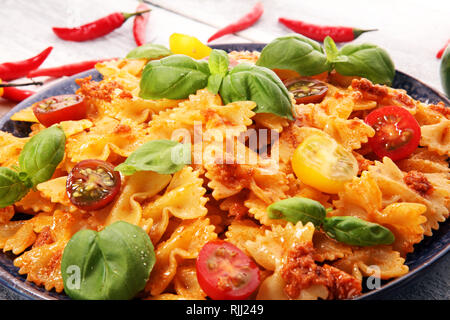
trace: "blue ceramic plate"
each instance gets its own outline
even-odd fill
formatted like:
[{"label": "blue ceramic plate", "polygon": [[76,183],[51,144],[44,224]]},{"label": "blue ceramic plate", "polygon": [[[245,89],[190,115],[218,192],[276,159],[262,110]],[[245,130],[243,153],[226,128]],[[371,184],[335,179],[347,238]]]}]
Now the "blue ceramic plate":
[{"label": "blue ceramic plate", "polygon": [[[424,273],[425,269],[440,258],[446,255],[450,249],[450,219],[441,224],[439,230],[435,231],[431,237],[427,237],[419,244],[415,245],[415,251],[407,256],[406,263],[411,271],[407,275],[391,281],[385,281],[380,289],[372,291],[367,291],[357,299],[376,299],[394,289],[399,289]],[[4,116],[0,121],[0,129],[22,137],[27,136],[30,130],[29,123],[8,120],[14,113],[50,96],[74,93],[78,88],[74,79],[90,76],[95,80],[101,80],[101,75],[95,70],[91,70],[59,81],[47,89],[31,97],[19,104]],[[18,274],[18,268],[13,266],[14,255],[0,253],[0,283],[26,299],[68,299],[64,294],[58,294],[53,291],[47,292],[43,288],[26,281],[26,277]],[[415,99],[428,103],[436,103],[443,100],[450,107],[450,102],[445,96],[419,81],[397,70],[393,87],[407,90],[408,94]],[[227,51],[238,50],[255,50],[260,51],[265,44],[229,44],[213,46]]]}]

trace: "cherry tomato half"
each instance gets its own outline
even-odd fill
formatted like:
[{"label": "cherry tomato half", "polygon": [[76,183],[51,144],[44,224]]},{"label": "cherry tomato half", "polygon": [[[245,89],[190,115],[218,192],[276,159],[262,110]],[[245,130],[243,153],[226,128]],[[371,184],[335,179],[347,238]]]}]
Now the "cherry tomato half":
[{"label": "cherry tomato half", "polygon": [[295,150],[291,160],[292,167],[295,174],[302,182],[323,192],[335,194],[343,190],[345,183],[352,180],[358,174],[358,163],[352,153],[339,144],[332,138],[325,134],[321,135],[318,134],[307,137]]},{"label": "cherry tomato half", "polygon": [[328,90],[328,86],[323,82],[315,79],[293,78],[285,81],[285,85],[288,90],[293,94],[297,104],[320,103],[325,96]]},{"label": "cherry tomato half", "polygon": [[86,117],[87,109],[86,105],[82,96],[73,94],[68,95],[63,95],[50,97],[36,103],[32,107],[34,114],[40,123],[47,127],[59,122],[73,120],[80,120]]},{"label": "cherry tomato half", "polygon": [[215,241],[211,241],[205,244],[199,253],[196,263],[197,277],[201,287],[209,297],[215,300],[238,300],[248,298],[259,286],[260,282],[259,269],[252,259],[250,258],[236,246],[226,241],[219,240]]},{"label": "cherry tomato half", "polygon": [[375,130],[375,135],[368,141],[373,151],[378,157],[383,158],[385,155],[395,161],[403,159],[409,156],[419,145],[421,134],[420,126],[414,117],[404,108],[396,106],[386,106],[373,111],[366,117],[365,122]]},{"label": "cherry tomato half", "polygon": [[114,166],[106,161],[91,159],[79,162],[68,175],[66,186],[66,190],[70,200],[75,206],[83,210],[89,211],[101,209],[110,203],[120,191],[121,181],[121,177],[119,172],[114,170]]}]

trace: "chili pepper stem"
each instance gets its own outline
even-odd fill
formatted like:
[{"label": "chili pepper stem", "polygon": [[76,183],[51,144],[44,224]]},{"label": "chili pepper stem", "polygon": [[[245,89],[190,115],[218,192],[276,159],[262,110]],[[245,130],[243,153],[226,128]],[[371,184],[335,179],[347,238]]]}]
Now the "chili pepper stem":
[{"label": "chili pepper stem", "polygon": [[153,9],[146,9],[148,10],[138,11],[140,12],[128,13],[122,13],[122,16],[123,14],[125,20],[126,20],[131,17],[138,15],[141,15],[151,11]]},{"label": "chili pepper stem", "polygon": [[378,31],[378,29],[358,29],[354,28],[353,31],[354,37],[355,39],[361,35],[362,34],[367,32]]},{"label": "chili pepper stem", "polygon": [[34,85],[43,85],[43,82],[38,82],[32,81],[34,82],[24,83],[4,83],[0,84],[0,87],[18,87]]}]

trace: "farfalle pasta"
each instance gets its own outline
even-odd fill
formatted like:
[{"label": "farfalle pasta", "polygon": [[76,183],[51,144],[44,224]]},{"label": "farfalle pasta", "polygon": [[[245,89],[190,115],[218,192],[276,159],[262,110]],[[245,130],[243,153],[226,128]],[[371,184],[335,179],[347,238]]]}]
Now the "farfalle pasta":
[{"label": "farfalle pasta", "polygon": [[[69,241],[81,230],[101,231],[119,221],[140,227],[148,236],[154,249],[155,261],[149,277],[138,297],[159,300],[212,298],[205,287],[197,265],[200,253],[207,244],[222,241],[233,245],[251,260],[259,275],[259,283],[250,297],[258,299],[349,299],[361,295],[365,277],[376,276],[384,280],[399,277],[408,273],[407,254],[414,251],[414,246],[430,235],[448,218],[450,205],[449,134],[450,119],[444,105],[428,105],[414,100],[404,91],[374,84],[365,78],[356,78],[345,86],[330,75],[321,78],[327,87],[327,94],[318,102],[299,103],[291,94],[288,99],[294,102],[292,119],[270,109],[260,111],[261,103],[246,99],[225,103],[220,91],[202,88],[182,99],[143,99],[140,95],[140,82],[144,76],[147,59],[119,59],[96,64],[104,80],[78,79],[78,93],[87,103],[86,119],[60,122],[66,138],[63,159],[49,179],[34,186],[24,197],[0,210],[0,248],[16,255],[14,264],[28,280],[46,289],[61,292],[65,289],[61,266],[63,253]],[[178,171],[143,170],[139,165],[156,166],[155,158],[148,158],[144,164],[134,162],[134,173],[122,172],[120,189],[110,203],[98,209],[85,210],[75,205],[66,189],[74,169],[84,160],[103,160],[117,168],[122,164],[131,165],[131,155],[143,145],[162,140],[169,140],[189,147],[189,159]],[[364,120],[369,113],[387,106],[405,108],[417,121],[422,132],[419,148],[399,161],[377,157],[369,142],[378,132]],[[294,160],[297,148],[312,137],[330,139],[342,149],[331,150],[346,165],[350,164],[350,179],[342,180],[338,192],[329,192],[299,175],[301,165]],[[328,229],[332,222],[349,216],[371,228],[381,228],[396,238],[393,242],[370,245],[348,242]],[[294,197],[311,199],[327,211],[320,224],[300,220],[294,224],[280,216],[269,216],[267,208],[274,203]],[[20,155],[30,138],[20,138],[0,131],[0,166],[14,169],[20,166]],[[15,114],[11,119],[32,122],[30,137],[46,130],[34,116],[31,106]],[[238,63],[246,62],[253,66],[259,57],[259,53],[233,52],[228,55]],[[327,158],[322,149],[309,146],[316,158]],[[330,166],[330,174],[340,170]]]}]

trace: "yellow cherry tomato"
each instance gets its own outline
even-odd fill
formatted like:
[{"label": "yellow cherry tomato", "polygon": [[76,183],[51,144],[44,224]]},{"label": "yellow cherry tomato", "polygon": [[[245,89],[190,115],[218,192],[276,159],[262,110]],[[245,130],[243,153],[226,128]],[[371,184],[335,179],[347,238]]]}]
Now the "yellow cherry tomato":
[{"label": "yellow cherry tomato", "polygon": [[[0,87],[0,98],[2,96],[4,91],[2,87]],[[2,81],[0,78],[0,83],[1,85]]]},{"label": "yellow cherry tomato", "polygon": [[298,146],[293,155],[291,161],[293,169],[296,175],[302,182],[323,192],[334,194],[342,191],[346,182],[350,181],[357,175],[358,169],[358,165],[357,161],[350,151],[348,151],[332,138],[324,134],[325,135],[313,135],[308,137]]},{"label": "yellow cherry tomato", "polygon": [[209,56],[212,49],[201,42],[201,41],[194,37],[177,33],[175,33],[170,36],[169,41],[171,51],[176,54],[183,54],[191,57],[195,59],[201,59]]}]

